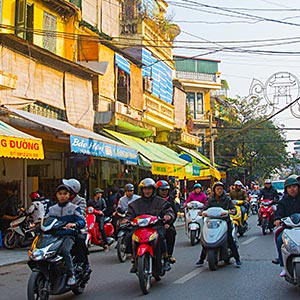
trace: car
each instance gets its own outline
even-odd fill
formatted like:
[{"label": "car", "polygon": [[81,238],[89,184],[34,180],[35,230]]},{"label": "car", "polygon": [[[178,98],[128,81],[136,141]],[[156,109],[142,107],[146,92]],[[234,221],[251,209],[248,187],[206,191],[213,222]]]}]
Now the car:
[{"label": "car", "polygon": [[273,189],[274,187],[277,191],[280,197],[280,199],[282,198],[284,191],[284,184],[285,180],[276,180],[272,181],[272,183]]}]

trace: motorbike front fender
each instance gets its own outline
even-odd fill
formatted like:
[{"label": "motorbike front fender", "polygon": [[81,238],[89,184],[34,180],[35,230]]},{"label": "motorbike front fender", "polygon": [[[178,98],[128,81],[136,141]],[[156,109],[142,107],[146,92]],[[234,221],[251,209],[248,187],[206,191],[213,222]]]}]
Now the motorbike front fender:
[{"label": "motorbike front fender", "polygon": [[16,227],[14,227],[13,230],[14,231],[18,234],[23,237],[25,236],[20,226]]},{"label": "motorbike front fender", "polygon": [[190,231],[193,230],[199,230],[200,229],[200,225],[197,223],[190,223],[188,226],[188,227]]},{"label": "motorbike front fender", "polygon": [[148,244],[142,244],[137,248],[137,252],[136,254],[137,256],[141,256],[145,254],[145,253],[149,253],[153,258],[154,256],[154,252],[152,247]]}]

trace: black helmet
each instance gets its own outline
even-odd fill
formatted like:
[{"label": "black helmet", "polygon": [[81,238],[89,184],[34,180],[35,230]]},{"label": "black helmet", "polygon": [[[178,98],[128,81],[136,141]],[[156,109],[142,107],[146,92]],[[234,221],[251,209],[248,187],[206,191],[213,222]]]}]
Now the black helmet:
[{"label": "black helmet", "polygon": [[297,185],[300,186],[300,184],[298,180],[296,178],[292,177],[288,177],[285,181],[284,183],[284,187],[285,189],[289,186],[293,185]]},{"label": "black helmet", "polygon": [[134,191],[134,185],[130,183],[126,184],[124,188],[125,188],[125,191]]},{"label": "black helmet", "polygon": [[221,182],[215,182],[213,185],[213,189],[212,187],[213,192],[215,192],[215,188],[218,186],[222,186],[224,189],[224,184]]}]

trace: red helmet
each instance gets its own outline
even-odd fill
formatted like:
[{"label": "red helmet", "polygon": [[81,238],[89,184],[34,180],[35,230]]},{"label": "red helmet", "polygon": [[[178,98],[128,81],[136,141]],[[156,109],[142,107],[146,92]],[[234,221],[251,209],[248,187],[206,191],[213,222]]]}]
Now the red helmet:
[{"label": "red helmet", "polygon": [[33,192],[29,194],[29,196],[33,202],[35,200],[40,200],[41,197],[39,193],[35,192]]},{"label": "red helmet", "polygon": [[170,186],[167,181],[163,180],[159,180],[158,182],[157,180],[156,187],[157,189],[166,190],[170,189]]}]

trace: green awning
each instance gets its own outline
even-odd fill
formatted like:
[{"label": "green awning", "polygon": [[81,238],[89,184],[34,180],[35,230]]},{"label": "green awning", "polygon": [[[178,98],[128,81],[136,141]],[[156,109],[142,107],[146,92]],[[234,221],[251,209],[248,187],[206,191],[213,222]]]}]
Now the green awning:
[{"label": "green awning", "polygon": [[117,125],[120,130],[123,134],[131,135],[131,134],[140,138],[153,136],[154,133],[153,130],[152,130],[138,126],[122,120],[117,120]]}]

